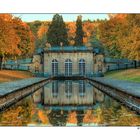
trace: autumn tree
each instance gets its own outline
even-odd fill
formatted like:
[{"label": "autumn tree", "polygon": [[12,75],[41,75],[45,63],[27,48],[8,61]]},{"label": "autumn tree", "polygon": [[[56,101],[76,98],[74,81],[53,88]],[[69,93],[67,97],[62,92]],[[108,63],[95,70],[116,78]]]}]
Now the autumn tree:
[{"label": "autumn tree", "polygon": [[88,42],[89,42],[91,47],[94,49],[98,48],[99,50],[103,52],[104,50],[103,44],[102,44],[97,35],[97,29],[95,29]]},{"label": "autumn tree", "polygon": [[58,15],[60,14],[55,14],[50,25],[48,29],[47,38],[48,42],[53,46],[59,46],[61,42],[62,42],[64,46],[68,45],[68,36],[66,26],[63,20],[62,16]]},{"label": "autumn tree", "polygon": [[11,14],[0,14],[0,69],[1,67],[1,66],[3,58],[12,57],[16,58],[15,57],[31,55],[33,53],[34,47],[34,37],[28,25],[20,19],[12,16]]},{"label": "autumn tree", "polygon": [[100,39],[105,46],[108,50],[110,52],[110,56],[120,58],[126,58],[131,59],[140,60],[140,39],[139,35],[140,31],[140,15],[138,14],[115,14],[117,15],[110,16],[110,19],[105,21],[99,26],[100,34]]},{"label": "autumn tree", "polygon": [[68,39],[69,45],[73,46],[75,43],[75,39],[74,41],[75,37],[76,27],[76,23],[74,22],[67,22],[66,24],[68,31]]},{"label": "autumn tree", "polygon": [[120,34],[119,43],[122,51],[122,55],[127,58],[131,59],[140,60],[140,35],[139,37],[140,31],[140,15],[138,14],[128,14],[122,27],[122,30]]},{"label": "autumn tree", "polygon": [[76,31],[75,42],[75,46],[79,46],[83,45],[83,38],[84,34],[82,26],[82,16],[78,16],[77,18],[76,25]]},{"label": "autumn tree", "polygon": [[34,49],[34,37],[30,29],[30,28],[26,23],[22,22],[23,21],[19,18],[15,17],[13,20],[13,25],[16,32],[16,33],[20,39],[20,42],[18,44],[18,48],[20,49],[22,56],[29,56],[33,53]]},{"label": "autumn tree", "polygon": [[91,20],[86,20],[88,21],[84,21],[83,24],[83,29],[84,35],[83,40],[83,44],[86,44],[89,40],[93,34],[94,30],[95,26],[96,27],[95,23],[90,21]]},{"label": "autumn tree", "polygon": [[41,21],[35,20],[37,21],[29,22],[27,24],[30,28],[35,37],[36,39],[38,35],[38,31],[41,25],[42,25],[42,21]]},{"label": "autumn tree", "polygon": [[47,31],[48,31],[48,27],[44,24],[42,24],[39,28],[37,32],[37,35],[40,40],[44,35],[46,35]]},{"label": "autumn tree", "polygon": [[119,38],[118,34],[120,33],[120,30],[123,23],[123,21],[115,17],[113,18],[109,19],[111,20],[106,20],[99,25],[99,38],[103,44],[106,50],[108,50],[109,54],[109,56],[114,57],[121,57],[121,50],[119,44],[118,38]]},{"label": "autumn tree", "polygon": [[16,33],[13,27],[13,19],[12,19],[13,17],[9,14],[0,14],[0,70],[2,65],[2,61],[5,56],[6,57],[15,55],[19,55],[21,54],[21,50],[18,47],[19,41],[20,43],[20,39],[19,37]]}]

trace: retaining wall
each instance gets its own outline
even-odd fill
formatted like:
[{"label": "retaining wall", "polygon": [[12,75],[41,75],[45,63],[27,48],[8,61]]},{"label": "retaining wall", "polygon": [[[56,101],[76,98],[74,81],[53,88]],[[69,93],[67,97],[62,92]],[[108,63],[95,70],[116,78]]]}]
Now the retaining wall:
[{"label": "retaining wall", "polygon": [[43,86],[48,82],[50,82],[50,78],[26,78],[28,79],[18,80],[14,82],[7,82],[0,84],[0,111],[2,111],[23,98],[33,93],[37,90],[41,88]]},{"label": "retaining wall", "polygon": [[105,93],[119,101],[124,104],[130,108],[131,108],[139,113],[140,113],[140,83],[126,82],[128,81],[115,80],[107,78],[86,78],[88,82],[101,91]]}]

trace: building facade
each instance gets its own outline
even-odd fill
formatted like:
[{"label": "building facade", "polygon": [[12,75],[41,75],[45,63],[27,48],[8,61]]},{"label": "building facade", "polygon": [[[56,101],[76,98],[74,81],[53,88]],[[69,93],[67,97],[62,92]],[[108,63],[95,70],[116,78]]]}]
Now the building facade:
[{"label": "building facade", "polygon": [[43,52],[35,55],[33,60],[35,69],[36,68],[38,68],[38,71],[44,73],[44,76],[53,75],[63,75],[67,76],[76,75],[90,75],[100,72],[104,72],[104,68],[103,62],[104,64],[104,58],[103,54],[99,53],[95,53],[92,48],[88,48],[85,46],[76,47],[72,46],[63,47],[57,46],[59,47],[51,47],[43,50]]}]

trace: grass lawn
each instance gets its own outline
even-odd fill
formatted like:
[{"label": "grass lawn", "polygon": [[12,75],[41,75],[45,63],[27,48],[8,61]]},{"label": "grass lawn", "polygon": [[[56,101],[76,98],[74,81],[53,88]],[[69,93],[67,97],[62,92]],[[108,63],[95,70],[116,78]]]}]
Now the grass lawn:
[{"label": "grass lawn", "polygon": [[33,75],[29,72],[25,71],[21,71],[9,70],[0,70],[0,83],[3,82],[5,82],[17,80],[27,78],[33,77]]},{"label": "grass lawn", "polygon": [[134,69],[122,70],[117,71],[107,72],[105,75],[105,77],[108,77],[113,79],[124,80],[135,82],[140,82],[140,68],[136,68],[138,69]]}]

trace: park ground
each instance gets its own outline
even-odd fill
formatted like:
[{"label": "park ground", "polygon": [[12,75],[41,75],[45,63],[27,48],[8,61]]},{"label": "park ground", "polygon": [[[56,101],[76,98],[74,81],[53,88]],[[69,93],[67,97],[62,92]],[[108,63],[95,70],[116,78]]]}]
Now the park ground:
[{"label": "park ground", "polygon": [[114,79],[123,80],[134,82],[140,82],[140,68],[136,68],[138,69],[133,69],[121,70],[109,72],[105,74],[105,78],[106,77]]},{"label": "park ground", "polygon": [[[121,70],[109,72],[105,74],[105,77],[114,79],[123,80],[135,82],[140,82],[140,68],[136,69],[133,69]],[[25,71],[21,71],[5,70],[1,70],[0,73],[0,83],[2,82],[6,82],[18,80],[26,78],[34,77],[33,76],[30,72]]]},{"label": "park ground", "polygon": [[21,71],[7,70],[0,70],[0,84],[2,82],[6,82],[18,80],[26,78],[34,77],[33,76],[30,72],[25,71]]}]

